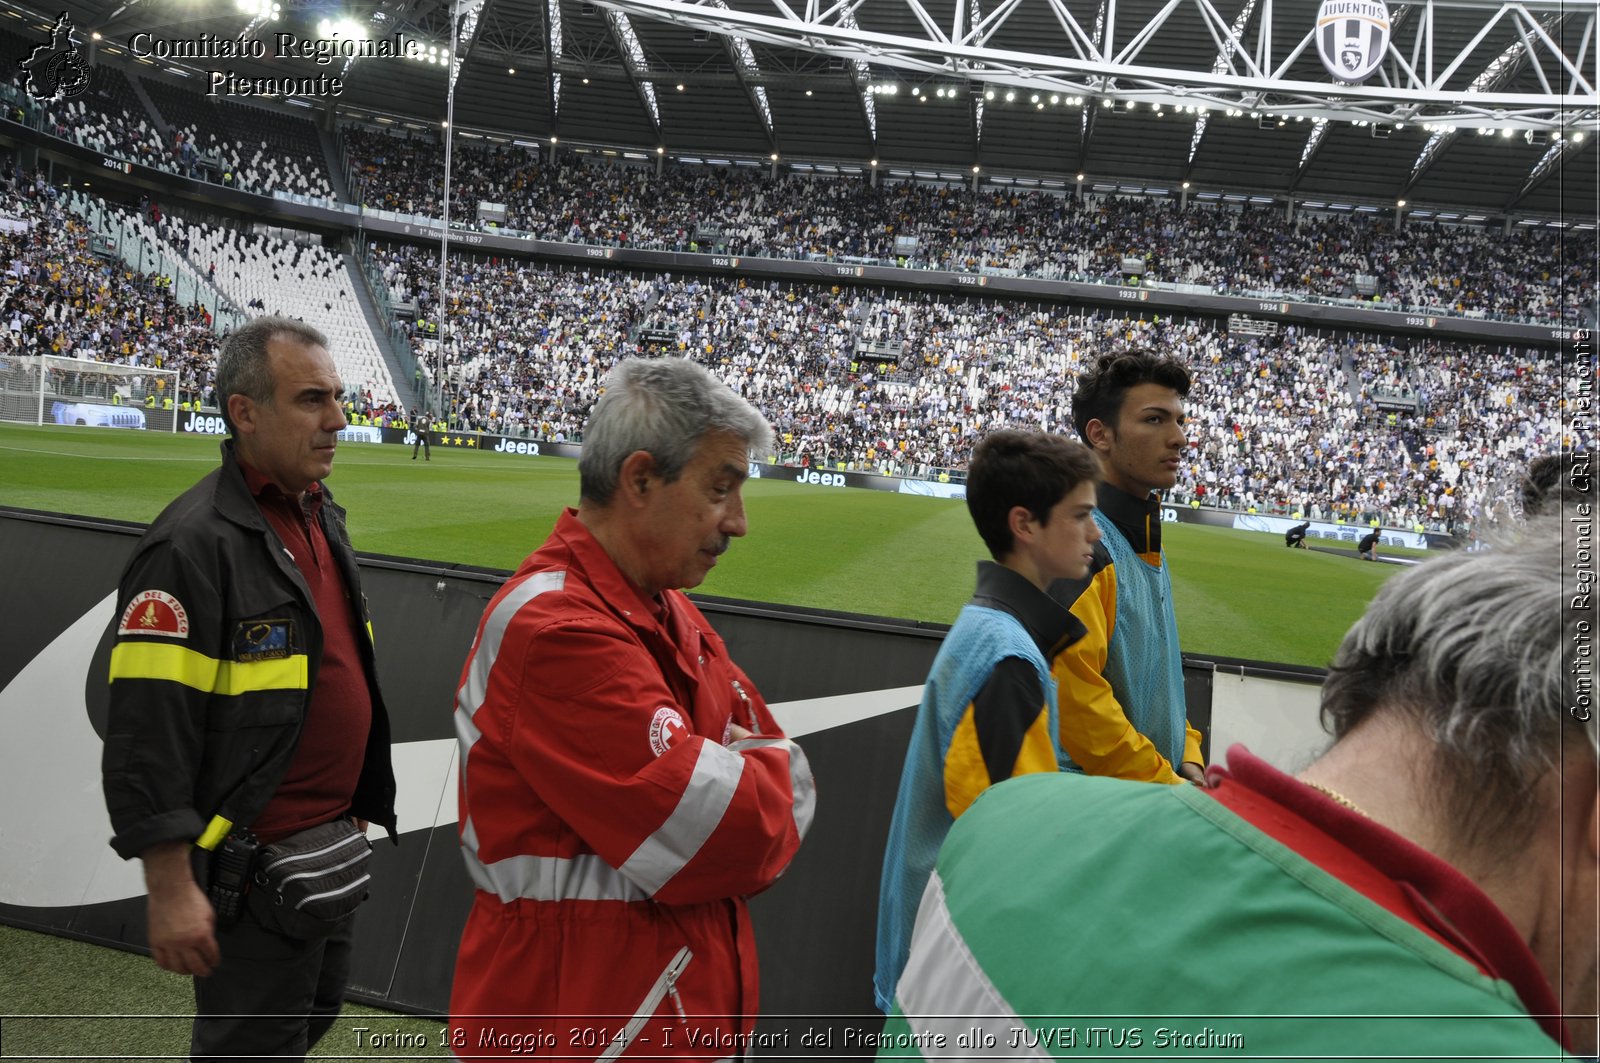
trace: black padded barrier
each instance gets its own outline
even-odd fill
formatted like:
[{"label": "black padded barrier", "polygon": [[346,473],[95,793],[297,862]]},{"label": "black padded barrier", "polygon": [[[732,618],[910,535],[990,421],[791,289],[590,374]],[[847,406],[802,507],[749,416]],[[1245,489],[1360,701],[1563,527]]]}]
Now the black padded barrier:
[{"label": "black padded barrier", "polygon": [[[884,841],[920,688],[945,627],[700,597],[700,605],[770,704],[853,695],[878,703],[876,712],[800,736],[817,778],[818,806],[812,831],[786,876],[752,902],[763,971],[761,1032],[787,1035],[787,1055],[860,1055],[858,1032],[880,1029],[871,994],[876,906]],[[124,865],[106,845],[110,830],[99,801],[98,744],[105,717],[105,671],[112,591],[142,526],[0,508],[0,555],[13,559],[0,601],[0,746],[53,762],[30,783],[0,775],[0,834],[11,841],[0,879],[0,922],[134,950],[144,949],[144,902],[136,865]],[[454,807],[452,695],[484,605],[508,574],[363,554],[361,574],[373,617],[381,684],[393,722],[402,800],[401,845],[375,841],[374,894],[359,919],[352,987],[354,998],[400,1010],[440,1015],[446,1010],[456,945],[472,896],[456,843],[455,817],[427,811]],[[1209,726],[1212,665],[1185,669],[1193,721]],[[57,817],[47,829],[29,818],[42,803]],[[881,691],[902,691],[903,704],[888,706]],[[51,792],[9,793],[22,785]]]}]

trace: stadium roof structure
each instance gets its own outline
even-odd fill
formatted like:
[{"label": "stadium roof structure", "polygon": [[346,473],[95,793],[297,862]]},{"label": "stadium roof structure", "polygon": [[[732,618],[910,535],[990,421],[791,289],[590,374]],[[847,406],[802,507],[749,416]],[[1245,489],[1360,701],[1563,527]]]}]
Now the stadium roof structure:
[{"label": "stadium roof structure", "polygon": [[171,60],[150,65],[176,73],[224,65],[250,77],[340,72],[346,87],[336,99],[310,101],[353,116],[438,128],[453,78],[456,131],[605,147],[646,160],[658,156],[762,165],[776,159],[850,173],[870,170],[958,180],[1007,176],[1131,192],[1295,198],[1310,205],[1416,203],[1501,215],[1547,215],[1594,221],[1600,119],[1600,6],[1590,0],[1416,0],[1388,5],[1389,30],[1372,75],[1360,85],[1336,81],[1319,55],[1319,18],[1358,10],[1371,0],[717,0],[346,0],[282,0],[279,20],[260,12],[261,0],[65,0],[81,36],[99,32],[113,53],[142,31],[165,40],[287,32],[314,38],[318,19],[347,17],[376,39],[399,33],[454,54],[446,62],[364,58],[317,67],[308,60]]}]

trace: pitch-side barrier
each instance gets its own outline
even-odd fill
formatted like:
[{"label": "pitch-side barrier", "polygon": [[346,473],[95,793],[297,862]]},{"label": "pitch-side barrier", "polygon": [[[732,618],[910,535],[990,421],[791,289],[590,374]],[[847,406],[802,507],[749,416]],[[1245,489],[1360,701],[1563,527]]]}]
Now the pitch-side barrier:
[{"label": "pitch-side barrier", "polygon": [[[761,951],[763,1030],[789,1031],[794,1045],[805,1032],[833,1029],[834,1052],[860,1040],[845,1033],[871,1025],[874,926],[882,852],[915,707],[944,626],[701,597],[701,606],[789,731],[807,751],[817,777],[818,807],[812,832],[785,878],[751,902]],[[34,562],[13,566],[0,595],[0,837],[6,838],[6,859],[0,862],[0,920],[4,922],[131,950],[146,945],[141,867],[114,855],[99,783],[101,740],[107,708],[106,666],[115,586],[141,526],[0,508],[0,555]],[[372,895],[359,920],[352,985],[357,998],[398,1009],[440,1014],[446,1009],[455,949],[473,892],[458,853],[453,689],[484,605],[508,573],[364,554],[361,577],[371,604],[380,678],[393,723],[402,844],[376,843]],[[1240,740],[1278,763],[1296,767],[1323,745],[1315,713],[1320,673],[1307,669],[1189,658],[1184,664],[1191,719],[1218,749]]]}]

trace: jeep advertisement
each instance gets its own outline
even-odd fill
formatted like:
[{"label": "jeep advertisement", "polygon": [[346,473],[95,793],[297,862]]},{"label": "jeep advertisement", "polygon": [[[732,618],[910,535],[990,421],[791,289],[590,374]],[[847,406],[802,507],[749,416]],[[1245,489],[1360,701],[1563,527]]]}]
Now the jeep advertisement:
[{"label": "jeep advertisement", "polygon": [[52,404],[51,419],[57,425],[93,426],[136,429],[146,429],[145,411],[135,407],[86,402],[67,403],[58,401]]},{"label": "jeep advertisement", "polygon": [[[180,414],[179,431],[190,434],[215,435],[226,435],[228,431],[225,421],[219,414],[196,411],[185,411]],[[385,438],[386,430],[376,426],[365,425],[361,426],[351,425],[338,432],[339,441],[373,443],[390,441]]]}]

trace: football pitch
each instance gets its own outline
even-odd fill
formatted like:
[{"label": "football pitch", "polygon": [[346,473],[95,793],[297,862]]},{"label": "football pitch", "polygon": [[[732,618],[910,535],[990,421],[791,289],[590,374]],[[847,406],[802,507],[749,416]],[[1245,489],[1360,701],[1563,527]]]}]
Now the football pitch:
[{"label": "football pitch", "polygon": [[[754,479],[745,488],[750,534],[735,543],[697,592],[720,597],[948,624],[971,594],[975,562],[988,556],[961,501]],[[510,570],[544,539],[563,507],[576,504],[579,486],[574,460],[434,447],[432,461],[411,460],[409,447],[343,444],[328,485],[349,514],[350,535],[357,551]],[[1317,667],[1326,665],[1343,634],[1396,566],[1361,563],[1347,545],[1347,553],[1286,550],[1279,535],[1168,523],[1163,529],[1184,652]],[[173,498],[217,464],[218,438],[78,427],[0,425],[0,505],[148,523]]]}]

